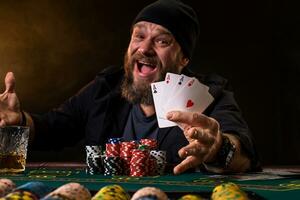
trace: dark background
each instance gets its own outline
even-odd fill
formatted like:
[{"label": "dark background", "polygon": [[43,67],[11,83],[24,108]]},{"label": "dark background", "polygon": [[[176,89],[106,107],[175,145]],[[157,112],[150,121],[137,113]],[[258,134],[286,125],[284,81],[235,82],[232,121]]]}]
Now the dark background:
[{"label": "dark background", "polygon": [[[299,6],[291,1],[277,2],[256,0],[252,1],[213,1],[185,0],[198,12],[201,28],[200,39],[192,62],[193,70],[202,73],[216,73],[230,80],[235,92],[235,96],[254,135],[263,164],[300,164],[300,151],[298,147],[300,139],[299,123],[300,99],[298,94],[300,90],[299,81],[300,70],[299,31],[300,18],[297,14]],[[24,0],[22,1],[0,1],[0,78],[3,80],[7,71],[14,71],[17,82],[17,90],[23,109],[33,112],[42,113],[58,105],[92,79],[104,67],[114,64],[118,65],[122,64],[123,56],[129,42],[131,22],[142,7],[153,1],[147,0],[132,1],[66,0]],[[82,160],[82,149],[78,148],[67,148],[63,153],[49,152],[29,152],[30,161],[59,160]],[[4,84],[0,89],[4,91]]]}]

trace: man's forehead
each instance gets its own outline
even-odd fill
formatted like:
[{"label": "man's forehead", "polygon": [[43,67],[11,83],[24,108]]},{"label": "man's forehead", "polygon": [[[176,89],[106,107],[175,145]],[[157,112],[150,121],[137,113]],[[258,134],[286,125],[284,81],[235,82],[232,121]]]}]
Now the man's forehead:
[{"label": "man's forehead", "polygon": [[153,23],[144,21],[141,21],[137,23],[133,26],[133,31],[136,30],[142,29],[146,29],[148,28],[153,29],[158,32],[166,34],[168,34],[172,35],[172,34],[169,30],[162,26],[158,24]]}]

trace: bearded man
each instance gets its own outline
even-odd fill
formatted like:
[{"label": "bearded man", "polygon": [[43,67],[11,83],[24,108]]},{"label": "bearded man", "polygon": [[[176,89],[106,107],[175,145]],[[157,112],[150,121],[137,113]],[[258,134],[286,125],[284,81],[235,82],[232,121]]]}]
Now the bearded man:
[{"label": "bearded man", "polygon": [[[91,82],[76,94],[65,102],[58,108],[42,115],[38,115],[22,111],[15,90],[15,80],[12,72],[7,73],[5,80],[6,90],[1,96],[0,121],[0,126],[19,124],[31,126],[31,137],[33,149],[55,149],[75,144],[84,137],[86,145],[104,145],[108,138],[122,137],[127,141],[148,138],[157,139],[159,149],[167,151],[167,162],[175,166],[173,170],[176,175],[189,169],[201,166],[210,171],[217,172],[241,172],[256,169],[258,165],[258,161],[252,138],[247,125],[243,119],[232,92],[227,87],[227,81],[219,76],[207,76],[195,74],[189,70],[187,66],[190,62],[199,34],[199,25],[196,13],[191,7],[179,1],[159,0],[145,7],[137,16],[133,22],[131,33],[131,39],[124,60],[124,68],[106,68]],[[157,122],[153,100],[150,87],[151,83],[163,80],[167,72],[197,77],[199,81],[208,86],[215,101],[202,113],[193,112],[171,111],[166,116],[168,120],[178,123],[182,127],[159,128]]]}]

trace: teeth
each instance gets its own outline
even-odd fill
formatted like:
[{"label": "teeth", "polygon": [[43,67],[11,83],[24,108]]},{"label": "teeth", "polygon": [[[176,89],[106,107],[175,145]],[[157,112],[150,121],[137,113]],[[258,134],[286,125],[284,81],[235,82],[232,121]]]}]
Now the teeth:
[{"label": "teeth", "polygon": [[151,63],[143,62],[139,61],[139,63],[145,65],[153,66],[155,65]]}]

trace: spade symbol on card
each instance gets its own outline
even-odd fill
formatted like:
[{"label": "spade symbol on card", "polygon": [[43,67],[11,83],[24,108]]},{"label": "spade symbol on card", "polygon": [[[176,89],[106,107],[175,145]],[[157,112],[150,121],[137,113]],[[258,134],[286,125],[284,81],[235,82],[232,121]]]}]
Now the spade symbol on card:
[{"label": "spade symbol on card", "polygon": [[183,81],[184,77],[181,77],[179,83],[177,84],[181,85]]},{"label": "spade symbol on card", "polygon": [[194,104],[194,102],[190,99],[189,99],[186,104],[187,109],[188,108],[193,106]]},{"label": "spade symbol on card", "polygon": [[157,93],[157,89],[155,85],[153,85],[153,93]]}]

